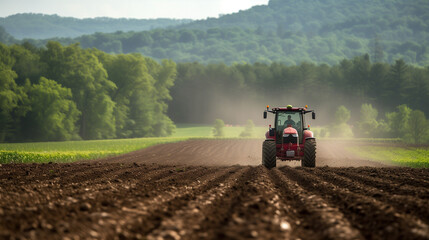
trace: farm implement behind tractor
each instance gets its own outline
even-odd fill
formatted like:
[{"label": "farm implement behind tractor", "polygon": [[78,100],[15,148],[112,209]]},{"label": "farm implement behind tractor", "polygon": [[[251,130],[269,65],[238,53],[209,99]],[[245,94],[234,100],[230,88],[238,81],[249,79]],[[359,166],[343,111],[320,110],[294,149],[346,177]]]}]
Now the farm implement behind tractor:
[{"label": "farm implement behind tractor", "polygon": [[275,122],[274,129],[269,125],[269,130],[265,135],[265,141],[263,142],[262,157],[262,164],[269,169],[276,167],[276,162],[277,158],[283,161],[292,161],[294,160],[301,161],[301,166],[306,167],[315,167],[316,163],[316,140],[309,128],[310,126],[305,126],[305,114],[312,113],[312,119],[315,119],[316,115],[314,110],[307,110],[307,105],[303,108],[295,108],[290,105],[284,108],[280,107],[270,109],[268,105],[263,115],[266,120],[267,116],[267,112],[275,114]]}]

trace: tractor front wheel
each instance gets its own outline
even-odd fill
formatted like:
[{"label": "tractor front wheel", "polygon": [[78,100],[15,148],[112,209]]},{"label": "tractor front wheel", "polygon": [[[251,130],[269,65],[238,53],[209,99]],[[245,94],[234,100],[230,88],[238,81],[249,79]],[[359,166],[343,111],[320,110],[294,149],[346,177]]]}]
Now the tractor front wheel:
[{"label": "tractor front wheel", "polygon": [[266,140],[263,142],[262,161],[262,165],[269,169],[276,167],[276,142],[271,140]]},{"label": "tractor front wheel", "polygon": [[309,139],[305,141],[304,148],[304,156],[302,160],[301,161],[301,166],[304,167],[311,167],[311,168],[315,167],[316,163],[316,143],[315,139]]}]

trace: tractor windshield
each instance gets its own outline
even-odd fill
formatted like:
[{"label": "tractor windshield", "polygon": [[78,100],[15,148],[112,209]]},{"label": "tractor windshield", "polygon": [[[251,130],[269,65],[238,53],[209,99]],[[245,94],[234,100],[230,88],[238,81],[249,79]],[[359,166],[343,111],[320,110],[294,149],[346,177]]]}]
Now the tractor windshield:
[{"label": "tractor windshield", "polygon": [[278,112],[277,121],[277,126],[285,128],[289,125],[294,128],[298,128],[296,127],[301,124],[301,116],[300,112]]},{"label": "tractor windshield", "polygon": [[277,125],[276,123],[277,140],[281,140],[281,137],[283,133],[283,130],[289,126],[295,128],[300,136],[300,141],[301,143],[302,130],[301,113],[296,111],[279,111],[281,112],[277,112]]}]

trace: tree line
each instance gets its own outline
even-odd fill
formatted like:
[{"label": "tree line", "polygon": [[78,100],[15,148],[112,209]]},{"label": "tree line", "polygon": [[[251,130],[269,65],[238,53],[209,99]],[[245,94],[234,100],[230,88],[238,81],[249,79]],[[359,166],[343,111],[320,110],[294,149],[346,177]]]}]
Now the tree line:
[{"label": "tree line", "polygon": [[[197,29],[158,29],[141,32],[125,32],[119,31],[112,33],[96,33],[75,38],[55,38],[47,40],[40,40],[28,39],[24,40],[40,47],[45,45],[47,41],[57,41],[65,45],[80,43],[83,48],[96,48],[109,53],[130,53],[137,52],[158,60],[169,58],[177,62],[220,63],[230,64],[243,62],[252,63],[260,62],[265,63],[279,62],[289,65],[296,65],[302,62],[325,63],[331,65],[338,64],[342,59],[370,53],[373,61],[393,63],[397,59],[401,58],[407,62],[419,65],[427,65],[429,61],[428,39],[417,40],[412,38],[404,41],[395,39],[391,40],[378,35],[374,33],[372,37],[366,38],[347,34],[346,30],[340,33],[332,32],[315,36],[311,36],[299,31],[287,31],[286,33],[269,30],[263,28],[249,29],[234,27],[228,28],[213,28],[205,30]],[[7,34],[3,34],[5,39],[0,41],[11,42]]]},{"label": "tree line", "polygon": [[359,114],[359,120],[354,122],[353,124],[349,123],[351,111],[342,105],[338,107],[335,113],[333,123],[322,129],[318,129],[315,133],[317,136],[324,137],[328,136],[333,137],[353,137],[376,138],[395,138],[402,139],[404,142],[418,144],[425,143],[429,143],[429,121],[421,110],[413,110],[405,104],[397,106],[394,111],[386,113],[384,117],[378,115],[378,110],[371,105],[373,104],[362,104]]},{"label": "tree line", "polygon": [[0,43],[0,142],[21,141],[51,141],[81,139],[96,139],[153,136],[166,136],[171,134],[175,127],[173,123],[166,114],[167,108],[167,101],[171,99],[169,90],[173,85],[176,73],[176,66],[174,62],[165,59],[160,63],[139,54],[111,55],[95,49],[83,49],[77,44],[63,46],[56,42],[49,42],[45,48],[37,48],[29,44],[7,46]]},{"label": "tree line", "polygon": [[[171,93],[174,100],[170,105],[168,114],[175,122],[212,123],[214,119],[219,118],[229,123],[239,124],[244,122],[245,116],[249,116],[258,124],[262,123],[260,115],[261,110],[268,104],[272,106],[285,106],[289,104],[302,106],[307,105],[318,110],[318,125],[330,124],[334,119],[332,115],[339,105],[345,105],[355,113],[360,111],[361,104],[366,103],[371,104],[380,111],[380,116],[393,111],[398,105],[406,104],[413,109],[418,109],[429,115],[429,67],[418,67],[407,64],[402,60],[396,60],[394,64],[380,63],[372,63],[368,55],[364,55],[350,59],[344,59],[339,64],[332,66],[321,64],[303,63],[299,65],[291,66],[279,63],[266,64],[262,63],[248,64],[234,64],[229,66],[224,64],[178,63],[177,68],[177,79]],[[358,114],[353,114],[350,119],[353,123],[359,120]]]},{"label": "tree line", "polygon": [[[337,65],[307,63],[291,66],[281,63],[239,63],[228,65],[223,63],[205,64],[196,62],[176,63],[170,60],[157,61],[139,54],[108,54],[96,49],[83,49],[78,45],[63,46],[57,42],[49,42],[46,47],[38,48],[28,43],[8,46],[0,44],[0,141],[42,141],[142,137],[170,135],[174,130],[174,123],[195,123],[212,124],[215,119],[222,119],[229,124],[243,124],[248,118],[256,124],[267,124],[260,115],[266,106],[308,105],[317,111],[316,125],[329,125],[335,122],[334,112],[342,104],[353,112],[347,123],[354,126],[353,132],[360,126],[376,124],[370,121],[363,123],[359,114],[362,103],[371,104],[377,111],[377,129],[381,129],[384,123],[395,117],[385,115],[396,111],[398,106],[406,104],[408,108],[420,111],[427,116],[429,112],[429,67],[418,67],[397,59],[393,64],[372,62],[368,54],[349,59],[344,59]],[[394,137],[398,135],[383,134]]]}]

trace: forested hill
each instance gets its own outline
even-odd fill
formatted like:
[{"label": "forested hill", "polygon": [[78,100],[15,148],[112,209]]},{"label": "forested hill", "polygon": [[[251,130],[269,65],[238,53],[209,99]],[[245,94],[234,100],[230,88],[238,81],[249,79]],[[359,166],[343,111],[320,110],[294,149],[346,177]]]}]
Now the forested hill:
[{"label": "forested hill", "polygon": [[186,19],[179,20],[173,19],[135,19],[119,18],[121,19],[103,17],[80,19],[69,17],[61,17],[57,15],[34,14],[30,13],[26,13],[22,14],[16,14],[4,18],[0,18],[0,24],[13,36],[18,39],[30,38],[35,39],[43,39],[59,37],[77,37],[86,34],[92,34],[98,32],[104,32],[104,33],[120,31],[143,31],[158,28],[163,28],[190,22],[192,20]]},{"label": "forested hill", "polygon": [[209,31],[215,28],[233,28],[237,27],[254,30],[256,35],[264,35],[263,41],[258,42],[272,55],[271,59],[279,59],[275,52],[294,57],[287,60],[309,61],[333,63],[338,61],[339,56],[348,58],[365,53],[371,53],[374,61],[385,61],[393,63],[395,59],[402,58],[409,62],[425,65],[429,64],[429,1],[425,0],[408,1],[404,0],[309,0],[270,0],[268,5],[256,6],[248,10],[226,15],[217,19],[213,18],[205,20],[192,22],[178,27],[179,28],[194,29]]},{"label": "forested hill", "polygon": [[225,15],[217,19],[213,18],[200,21],[195,21],[179,27],[202,29],[237,27],[241,27],[254,29],[261,28],[268,32],[273,31],[285,34],[288,32],[299,32],[311,35],[323,35],[327,33],[336,32],[340,33],[344,31],[352,35],[368,38],[373,38],[375,34],[379,34],[381,38],[391,39],[395,37],[398,40],[410,40],[423,37],[419,34],[428,30],[429,18],[429,2],[426,0],[415,0],[411,1],[403,0],[298,0],[270,0],[269,4],[254,7],[246,11],[241,11],[237,13]]},{"label": "forested hill", "polygon": [[[169,28],[137,32],[98,33],[72,38],[53,38],[65,45],[78,42],[85,48],[96,48],[109,53],[125,53],[138,52],[158,60],[167,58],[178,62],[223,63],[230,64],[241,62],[253,63],[258,62],[266,63],[279,62],[288,65],[296,65],[302,62],[337,64],[344,59],[348,59],[368,53],[372,62],[394,63],[398,59],[403,59],[406,63],[424,66],[429,65],[429,2],[425,0],[361,0],[357,1],[343,0],[271,0],[268,5],[257,6],[247,10],[213,19],[198,21]],[[37,46],[45,45],[47,40],[29,41]]]}]

